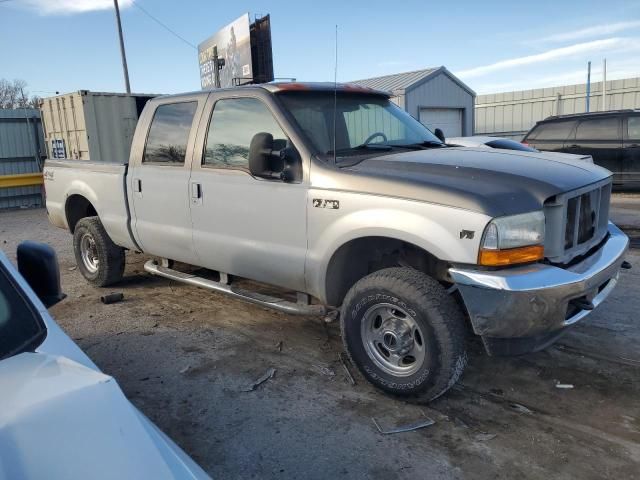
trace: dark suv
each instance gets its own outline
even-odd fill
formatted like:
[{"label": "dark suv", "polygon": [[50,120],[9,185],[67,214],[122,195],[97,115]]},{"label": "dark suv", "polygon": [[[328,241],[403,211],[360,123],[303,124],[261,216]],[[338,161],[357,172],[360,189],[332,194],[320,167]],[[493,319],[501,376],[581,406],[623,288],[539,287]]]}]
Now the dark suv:
[{"label": "dark suv", "polygon": [[539,150],[591,155],[595,163],[613,172],[614,187],[640,188],[640,110],[619,110],[603,112],[553,116],[539,122],[524,137],[523,142]]}]

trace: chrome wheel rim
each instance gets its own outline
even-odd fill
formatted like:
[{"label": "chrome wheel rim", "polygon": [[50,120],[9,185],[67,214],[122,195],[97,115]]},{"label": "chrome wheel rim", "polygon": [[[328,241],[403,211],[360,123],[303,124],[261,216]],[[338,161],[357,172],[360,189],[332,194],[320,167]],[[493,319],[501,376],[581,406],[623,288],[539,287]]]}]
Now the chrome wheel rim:
[{"label": "chrome wheel rim", "polygon": [[361,326],[361,335],[367,354],[377,367],[389,374],[396,376],[409,376],[414,374],[422,367],[426,355],[425,338],[422,331],[414,318],[403,309],[391,304],[383,303],[371,306],[364,314]]},{"label": "chrome wheel rim", "polygon": [[95,240],[90,233],[85,233],[80,240],[80,251],[83,264],[87,271],[91,273],[97,273],[99,266],[99,259]]}]

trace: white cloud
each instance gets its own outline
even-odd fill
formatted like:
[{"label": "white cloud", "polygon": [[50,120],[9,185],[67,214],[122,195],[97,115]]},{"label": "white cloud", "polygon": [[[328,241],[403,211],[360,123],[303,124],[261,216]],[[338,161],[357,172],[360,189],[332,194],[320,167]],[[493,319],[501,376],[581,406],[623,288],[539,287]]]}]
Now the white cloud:
[{"label": "white cloud", "polygon": [[537,54],[509,59],[478,67],[456,72],[457,75],[465,79],[481,76],[498,71],[565,58],[574,57],[584,54],[606,51],[607,52],[636,49],[640,46],[640,42],[638,38],[610,38],[581,43],[550,50]]},{"label": "white cloud", "polygon": [[[113,0],[26,0],[22,0],[19,4],[36,11],[42,15],[67,14],[81,13],[99,10],[108,10],[114,8]],[[119,0],[119,5],[121,9],[127,8],[132,4],[132,0]]]},{"label": "white cloud", "polygon": [[633,21],[629,21],[605,24],[585,28],[581,29],[547,36],[540,39],[539,40],[543,42],[556,42],[573,41],[582,39],[609,35],[623,31],[638,28],[640,28],[640,20],[635,20]]}]

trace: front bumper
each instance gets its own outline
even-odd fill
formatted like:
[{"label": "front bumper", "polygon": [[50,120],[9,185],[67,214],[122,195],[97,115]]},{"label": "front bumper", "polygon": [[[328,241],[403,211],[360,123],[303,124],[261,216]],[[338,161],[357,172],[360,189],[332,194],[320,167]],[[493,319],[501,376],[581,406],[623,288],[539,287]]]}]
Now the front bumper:
[{"label": "front bumper", "polygon": [[449,271],[460,292],[470,317],[474,332],[486,339],[527,338],[545,339],[556,338],[564,328],[574,324],[588,315],[592,310],[579,308],[577,304],[590,302],[595,308],[611,293],[617,281],[619,270],[629,246],[629,238],[612,223],[608,223],[608,239],[596,252],[580,262],[567,268],[562,268],[545,264],[537,264],[494,271],[483,271],[475,269],[453,268]]}]

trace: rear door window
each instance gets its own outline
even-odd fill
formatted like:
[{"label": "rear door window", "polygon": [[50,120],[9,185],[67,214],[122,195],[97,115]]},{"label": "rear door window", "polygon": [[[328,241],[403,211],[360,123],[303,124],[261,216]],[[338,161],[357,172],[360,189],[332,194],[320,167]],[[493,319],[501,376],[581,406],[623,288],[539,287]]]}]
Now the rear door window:
[{"label": "rear door window", "polygon": [[588,141],[595,140],[607,140],[614,141],[620,139],[619,128],[620,118],[610,117],[608,118],[594,118],[582,120],[579,124],[576,131],[576,140]]},{"label": "rear door window", "polygon": [[629,116],[627,123],[627,139],[640,140],[640,116]]},{"label": "rear door window", "polygon": [[149,130],[142,163],[148,163],[174,165],[182,165],[185,161],[188,140],[197,106],[197,101],[164,104],[157,107]]}]

